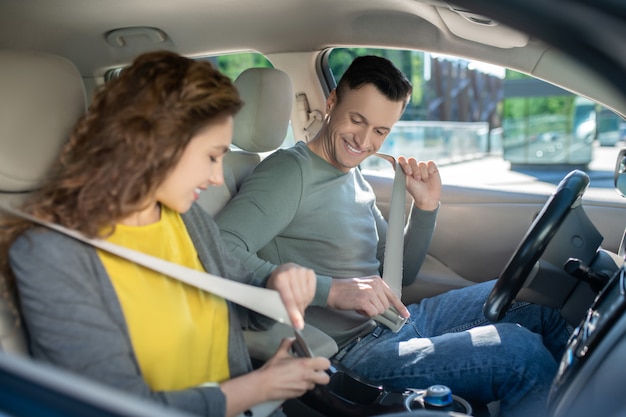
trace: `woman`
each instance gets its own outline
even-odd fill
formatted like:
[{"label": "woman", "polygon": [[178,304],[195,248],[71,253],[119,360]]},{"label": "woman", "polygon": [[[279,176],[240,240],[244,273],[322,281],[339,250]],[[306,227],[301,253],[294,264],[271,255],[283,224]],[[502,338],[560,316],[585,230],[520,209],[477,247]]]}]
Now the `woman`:
[{"label": "woman", "polygon": [[[234,416],[262,402],[298,397],[316,384],[328,383],[327,358],[295,358],[290,354],[291,340],[284,340],[273,358],[253,372],[240,328],[264,329],[271,324],[271,320],[192,287],[52,231],[36,227],[25,221],[13,219],[5,223],[1,249],[9,263],[5,268],[16,286],[33,356],[119,388],[198,415]],[[252,277],[224,250],[214,221],[193,202],[205,188],[223,183],[222,160],[232,140],[233,117],[243,104],[231,81],[206,62],[191,60],[169,52],[155,52],[139,56],[131,66],[97,92],[87,114],[78,122],[47,183],[21,208],[36,217],[167,260],[235,280],[278,290],[296,327],[303,327],[302,314],[316,290],[314,272],[293,264],[281,265],[264,283],[252,282]]]}]

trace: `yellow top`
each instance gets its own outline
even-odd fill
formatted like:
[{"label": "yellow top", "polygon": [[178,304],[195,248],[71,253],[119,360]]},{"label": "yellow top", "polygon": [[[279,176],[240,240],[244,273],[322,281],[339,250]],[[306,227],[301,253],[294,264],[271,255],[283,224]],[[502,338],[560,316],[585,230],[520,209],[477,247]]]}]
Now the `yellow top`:
[{"label": "yellow top", "polygon": [[[229,379],[228,356],[228,313],[226,301],[222,298],[206,292],[98,249],[99,255],[111,279],[120,302],[128,326],[133,347],[145,380],[152,390],[177,390],[191,387],[207,382],[220,382]],[[204,272],[180,214],[162,206],[160,220],[153,224],[138,227],[117,225],[115,232],[107,241]]]}]

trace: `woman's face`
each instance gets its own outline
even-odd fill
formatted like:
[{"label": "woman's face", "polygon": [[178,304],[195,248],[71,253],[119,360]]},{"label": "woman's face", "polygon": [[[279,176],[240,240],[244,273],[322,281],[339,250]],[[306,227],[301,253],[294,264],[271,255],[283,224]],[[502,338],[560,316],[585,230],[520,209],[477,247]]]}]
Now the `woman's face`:
[{"label": "woman's face", "polygon": [[183,213],[190,209],[193,202],[197,200],[201,192],[211,186],[217,186],[223,184],[223,159],[231,144],[233,131],[233,117],[229,115],[217,119],[198,132],[191,140],[185,149],[179,161],[172,171],[158,188],[156,192],[156,200],[161,203],[178,212]]}]

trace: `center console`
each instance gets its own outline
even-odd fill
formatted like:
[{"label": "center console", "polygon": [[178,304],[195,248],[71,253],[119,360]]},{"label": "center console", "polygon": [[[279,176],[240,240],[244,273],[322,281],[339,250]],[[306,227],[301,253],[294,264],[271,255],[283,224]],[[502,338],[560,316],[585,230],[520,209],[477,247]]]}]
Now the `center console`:
[{"label": "center console", "polygon": [[443,385],[434,385],[424,389],[410,389],[397,390],[389,389],[381,385],[373,384],[355,375],[348,369],[342,368],[340,364],[334,363],[329,370],[330,382],[323,386],[317,386],[299,399],[300,405],[308,408],[307,412],[299,412],[293,415],[310,415],[330,417],[359,417],[388,415],[390,413],[404,413],[408,416],[419,410],[430,411],[442,416],[448,415],[481,417],[485,415],[480,409],[474,410],[469,402],[451,392],[449,388]]}]

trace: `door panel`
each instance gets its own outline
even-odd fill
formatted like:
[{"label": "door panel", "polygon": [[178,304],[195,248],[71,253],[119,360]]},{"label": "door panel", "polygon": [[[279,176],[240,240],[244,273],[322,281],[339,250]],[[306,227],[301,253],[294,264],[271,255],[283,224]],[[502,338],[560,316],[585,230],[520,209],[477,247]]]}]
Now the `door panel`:
[{"label": "door panel", "polygon": [[[449,290],[496,278],[501,272],[517,247],[537,214],[548,199],[548,194],[525,193],[444,185],[436,228],[428,255],[415,283],[403,291],[403,300],[408,303]],[[602,247],[613,252],[617,252],[623,235],[626,222],[626,205],[584,198],[582,203],[586,213],[604,238]],[[380,209],[387,216],[393,178],[368,173],[366,177],[374,189]]]}]

